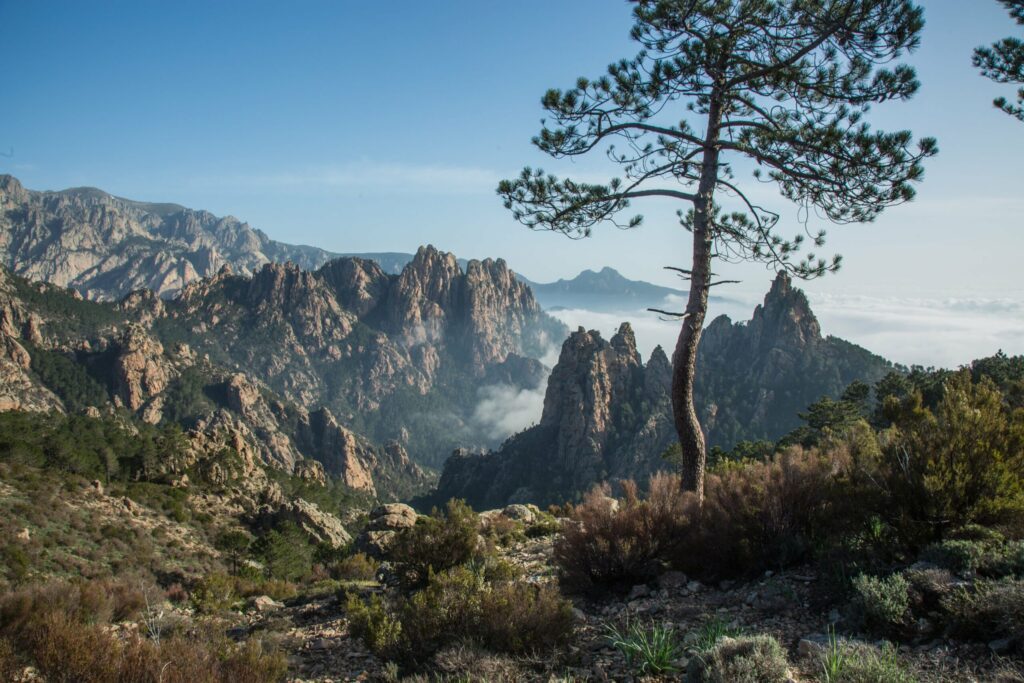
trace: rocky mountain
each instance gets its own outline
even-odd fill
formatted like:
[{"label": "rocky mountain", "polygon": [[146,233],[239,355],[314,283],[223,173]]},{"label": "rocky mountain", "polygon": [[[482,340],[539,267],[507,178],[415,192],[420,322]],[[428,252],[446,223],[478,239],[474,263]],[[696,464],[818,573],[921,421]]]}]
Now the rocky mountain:
[{"label": "rocky mountain", "polygon": [[796,414],[825,395],[836,399],[854,379],[873,384],[894,368],[890,362],[856,345],[832,336],[825,337],[804,293],[794,287],[787,274],[780,274],[748,322],[734,323],[725,315],[717,317],[705,328],[698,354],[698,372],[695,382],[695,395],[709,445],[730,448],[740,440],[777,439],[801,424]]},{"label": "rocky mountain", "polygon": [[586,270],[571,279],[563,279],[550,283],[538,283],[523,279],[531,288],[541,305],[547,310],[559,308],[582,309],[601,312],[617,312],[661,306],[667,297],[686,297],[686,292],[645,282],[626,278],[613,268],[604,266],[600,271]]},{"label": "rocky mountain", "polygon": [[[660,456],[676,441],[669,397],[671,365],[659,346],[645,365],[641,361],[630,326],[626,322],[609,342],[595,331],[578,330],[564,342],[558,363],[549,377],[541,423],[507,440],[499,449],[488,452],[456,451],[447,461],[431,503],[458,496],[483,509],[514,502],[551,503],[574,498],[598,482],[629,478],[641,481],[667,464]],[[748,324],[733,324],[725,315],[715,319],[706,329],[699,351],[696,399],[710,445],[730,448],[741,439],[777,439],[799,425],[797,413],[822,396],[837,397],[853,379],[873,383],[893,368],[888,362],[855,345],[833,337],[824,337],[803,293],[784,274],[779,276]]]},{"label": "rocky mountain", "polygon": [[495,445],[506,436],[473,421],[479,393],[493,386],[532,389],[542,382],[546,371],[537,358],[564,336],[564,326],[543,313],[526,286],[518,281],[502,260],[469,261],[464,272],[453,255],[429,247],[422,247],[399,275],[387,275],[376,262],[349,258],[329,262],[314,272],[293,265],[266,264],[251,276],[233,273],[227,266],[211,278],[192,282],[175,300],[151,302],[160,308],[152,313],[154,333],[167,343],[186,343],[225,366],[257,375],[277,392],[299,405],[324,405],[344,423],[380,442],[398,440],[417,462],[439,466],[445,453],[462,444]]},{"label": "rocky mountain", "polygon": [[306,269],[315,269],[336,255],[317,248],[284,244],[270,239],[262,232],[233,217],[221,217],[169,203],[147,203],[115,197],[95,188],[76,188],[54,192],[28,191],[11,175],[0,175],[0,260],[10,271],[27,278],[76,289],[89,299],[114,300],[143,287],[164,296],[174,295],[190,283],[215,274],[227,263],[238,273],[251,273],[266,263],[291,261]]},{"label": "rocky mountain", "polygon": [[672,369],[661,347],[656,348],[646,365],[642,363],[630,324],[624,323],[610,341],[595,331],[577,330],[564,342],[559,359],[548,381],[541,423],[507,440],[498,450],[485,453],[458,450],[446,461],[434,501],[442,501],[452,497],[463,498],[479,509],[498,507],[510,502],[530,502],[540,504],[560,502],[590,488],[596,482],[630,477],[641,478],[660,469],[664,463],[657,457],[676,439],[670,418],[669,389]]},{"label": "rocky mountain", "polygon": [[[169,477],[177,477],[196,466],[205,471],[230,469],[223,458],[240,463],[251,485],[269,484],[263,468],[323,483],[328,475],[355,493],[388,498],[402,497],[424,486],[428,479],[396,442],[379,446],[343,425],[324,407],[310,410],[277,394],[254,375],[223,366],[181,342],[165,342],[170,327],[163,301],[148,291],[137,292],[117,304],[87,301],[75,292],[45,283],[33,283],[0,269],[0,411],[55,412],[138,421],[143,424],[176,425],[186,431],[188,457],[155,465]],[[164,323],[165,341],[152,328],[157,319]]]}]

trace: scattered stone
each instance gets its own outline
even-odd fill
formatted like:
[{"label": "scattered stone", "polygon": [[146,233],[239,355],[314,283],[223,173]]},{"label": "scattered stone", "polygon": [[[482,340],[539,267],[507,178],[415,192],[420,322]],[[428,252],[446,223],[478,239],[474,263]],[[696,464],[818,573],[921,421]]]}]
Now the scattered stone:
[{"label": "scattered stone", "polygon": [[1013,650],[1014,640],[1011,638],[1004,638],[990,641],[988,644],[989,649],[994,653],[1000,655],[1004,655],[1009,653]]},{"label": "scattered stone", "polygon": [[688,581],[686,574],[680,571],[671,570],[660,575],[657,580],[659,588],[666,589],[677,589],[686,585]]},{"label": "scattered stone", "polygon": [[802,657],[817,657],[824,653],[829,645],[829,636],[822,634],[810,634],[799,640],[797,648],[798,654]]},{"label": "scattered stone", "polygon": [[645,584],[639,584],[632,587],[632,588],[626,599],[631,601],[648,596],[651,592],[649,587]]},{"label": "scattered stone", "polygon": [[509,519],[521,522],[528,525],[533,523],[536,519],[536,513],[526,505],[520,504],[510,504],[502,510],[502,515]]},{"label": "scattered stone", "polygon": [[31,538],[31,534],[29,528],[23,528],[17,532],[15,536],[17,540],[25,542],[29,541]]},{"label": "scattered stone", "polygon": [[257,612],[264,613],[284,608],[284,604],[274,600],[268,596],[263,595],[252,598],[249,603]]}]

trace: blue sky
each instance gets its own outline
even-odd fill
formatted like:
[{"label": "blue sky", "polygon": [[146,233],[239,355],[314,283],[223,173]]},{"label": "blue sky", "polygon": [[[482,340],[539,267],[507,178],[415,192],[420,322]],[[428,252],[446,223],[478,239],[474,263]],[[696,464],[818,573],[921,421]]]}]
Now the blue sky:
[{"label": "blue sky", "polygon": [[[644,227],[626,234],[609,227],[584,243],[528,231],[512,221],[494,194],[495,183],[527,164],[600,178],[612,172],[602,157],[555,165],[529,145],[543,115],[538,100],[546,88],[570,86],[578,75],[600,75],[608,62],[633,54],[628,3],[608,0],[523,0],[513,3],[468,1],[371,3],[337,2],[31,2],[0,0],[0,60],[6,66],[0,110],[0,150],[15,150],[0,166],[36,190],[91,184],[124,197],[179,203],[245,219],[274,238],[342,251],[410,251],[426,241],[468,257],[501,256],[532,279],[549,280],[609,264],[632,277],[673,284],[660,267],[687,261],[688,241],[673,219],[671,204],[635,205],[648,216]],[[938,137],[941,154],[930,163],[916,203],[893,209],[873,225],[833,229],[829,246],[847,259],[842,272],[806,286],[813,300],[931,300],[982,310],[994,321],[1019,318],[1024,292],[1019,258],[1024,248],[1024,196],[1020,191],[1024,159],[1024,126],[990,107],[992,97],[1007,90],[980,78],[970,64],[971,48],[1019,31],[995,0],[927,0],[923,45],[909,60],[917,67],[923,88],[914,101],[877,111],[876,123]],[[743,280],[734,295],[752,300],[767,287],[771,274],[756,266],[721,267],[719,271]],[[1012,326],[991,343],[1024,353],[1021,329]],[[797,216],[780,200],[784,221]]]}]

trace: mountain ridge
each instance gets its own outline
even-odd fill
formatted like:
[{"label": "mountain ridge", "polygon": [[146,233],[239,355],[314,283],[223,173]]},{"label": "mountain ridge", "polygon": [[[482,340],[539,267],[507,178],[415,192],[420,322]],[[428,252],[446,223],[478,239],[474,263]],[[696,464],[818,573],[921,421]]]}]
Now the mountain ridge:
[{"label": "mountain ridge", "polygon": [[[623,323],[616,334],[606,342],[597,331],[578,328],[564,343],[546,388],[543,414],[539,424],[509,438],[499,449],[483,452],[459,449],[446,462],[436,491],[425,499],[434,504],[457,496],[484,510],[512,503],[550,504],[575,499],[597,483],[629,478],[643,483],[652,473],[670,467],[660,456],[677,441],[671,414],[670,390],[672,371],[668,356],[657,346],[645,365],[640,358],[630,324]],[[799,425],[798,412],[823,396],[835,398],[855,379],[872,384],[893,368],[889,362],[849,342],[821,335],[820,326],[803,292],[793,286],[788,276],[781,273],[747,322],[735,323],[721,315],[708,326],[698,352],[695,400],[709,446],[732,448],[739,440],[778,439]]]}]

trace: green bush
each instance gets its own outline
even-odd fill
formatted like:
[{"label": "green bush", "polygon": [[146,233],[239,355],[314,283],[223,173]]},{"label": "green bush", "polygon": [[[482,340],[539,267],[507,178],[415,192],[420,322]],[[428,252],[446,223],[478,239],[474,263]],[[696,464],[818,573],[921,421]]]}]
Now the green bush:
[{"label": "green bush", "polygon": [[969,587],[960,587],[945,598],[942,604],[954,634],[967,639],[985,641],[997,638],[1010,638],[1019,642],[1024,641],[1024,581],[1012,577],[995,580],[979,580]]},{"label": "green bush", "polygon": [[565,642],[571,633],[573,621],[571,605],[552,587],[505,580],[489,581],[485,569],[480,565],[455,567],[429,577],[428,583],[422,590],[390,602],[374,594],[367,602],[352,595],[347,606],[350,630],[376,654],[385,659],[407,662],[422,662],[446,646],[465,641],[498,653],[531,654],[549,650]]},{"label": "green bush", "polygon": [[901,404],[889,406],[895,425],[885,435],[883,451],[887,464],[889,494],[893,509],[901,515],[903,529],[910,539],[941,537],[946,530],[973,523],[1012,522],[1024,514],[1024,411],[1008,411],[998,387],[986,376],[974,383],[968,371],[961,371],[946,380],[942,397],[933,411],[923,406],[921,393],[911,393]]},{"label": "green bush", "polygon": [[907,580],[902,574],[897,573],[885,578],[880,578],[862,574],[853,580],[854,603],[867,627],[885,633],[897,632],[904,624],[910,603],[909,590],[910,586]]},{"label": "green bush", "polygon": [[722,639],[714,648],[701,655],[692,659],[689,679],[697,683],[785,683],[789,678],[788,662],[782,647],[773,637],[766,635]]},{"label": "green bush", "polygon": [[330,573],[333,578],[354,581],[375,581],[381,564],[363,553],[355,553],[333,563],[330,568]]},{"label": "green bush", "polygon": [[867,645],[833,641],[822,658],[822,683],[915,683],[916,679],[902,664],[894,648],[886,643],[881,649]]},{"label": "green bush", "polygon": [[404,584],[411,587],[424,585],[432,571],[438,573],[465,563],[479,555],[479,524],[477,515],[464,501],[452,499],[448,503],[443,514],[435,509],[429,517],[420,516],[415,525],[399,532],[388,554],[399,566]]},{"label": "green bush", "polygon": [[645,625],[635,621],[621,629],[609,625],[607,637],[609,643],[623,655],[627,665],[641,675],[648,674],[668,674],[677,671],[677,663],[683,652],[675,632],[671,626],[653,623]]},{"label": "green bush", "polygon": [[238,597],[236,590],[235,580],[229,575],[222,573],[211,573],[200,580],[193,588],[191,592],[191,599],[196,609],[200,612],[206,614],[214,614],[222,612],[228,609],[234,604]]}]

